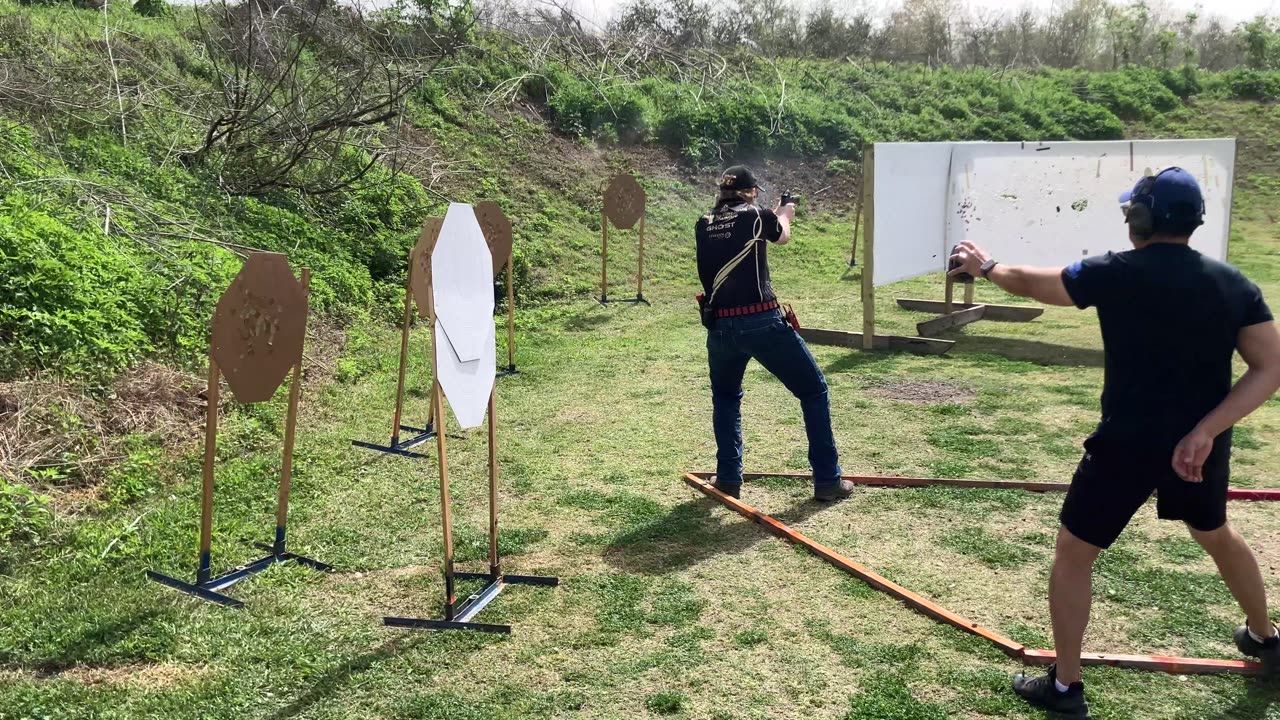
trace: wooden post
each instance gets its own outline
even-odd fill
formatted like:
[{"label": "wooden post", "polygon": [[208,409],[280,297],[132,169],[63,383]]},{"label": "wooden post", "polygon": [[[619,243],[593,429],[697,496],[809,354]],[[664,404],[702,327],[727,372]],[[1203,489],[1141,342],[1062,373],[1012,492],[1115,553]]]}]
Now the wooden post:
[{"label": "wooden post", "polygon": [[491,391],[488,409],[489,472],[489,505],[490,509],[489,526],[489,549],[490,581],[496,581],[501,573],[499,565],[498,544],[498,503],[497,490],[498,468],[496,457],[496,386]]},{"label": "wooden post", "polygon": [[601,214],[602,232],[602,277],[601,281],[602,291],[601,300],[607,300],[607,257],[608,219],[602,206]]},{"label": "wooden post", "polygon": [[865,180],[860,184],[859,193],[855,201],[855,219],[849,265],[853,267],[856,263],[858,241],[858,235],[862,211],[865,200]]},{"label": "wooden post", "polygon": [[[272,553],[279,555],[285,553],[285,529],[287,525],[288,508],[291,486],[292,462],[295,442],[298,408],[300,399],[302,358],[294,367],[289,394],[280,482],[278,488],[276,530]],[[309,291],[310,269],[304,266],[301,271],[301,282],[304,298],[304,308],[309,308]],[[306,321],[304,317],[303,331],[305,336]],[[401,376],[403,381],[403,368]]]},{"label": "wooden post", "polygon": [[944,304],[944,315],[950,315],[953,311],[954,287],[954,281],[952,277],[948,275],[945,279]]},{"label": "wooden post", "polygon": [[391,442],[392,446],[398,445],[405,387],[412,306],[412,288],[414,268],[414,252],[410,249],[408,272],[406,281],[404,309],[397,388],[392,427]]},{"label": "wooden post", "polygon": [[875,316],[874,261],[874,143],[867,150],[864,156],[863,169],[863,185],[865,225],[863,231],[863,255],[864,261],[862,269],[861,282],[862,287],[861,296],[863,307],[863,348],[868,351],[874,348]]},{"label": "wooden post", "polygon": [[209,357],[209,365],[207,389],[206,393],[207,401],[205,451],[202,472],[202,493],[197,584],[202,584],[209,581],[211,574],[211,535],[214,483],[214,468],[218,422],[219,389],[220,371],[211,351]]},{"label": "wooden post", "polygon": [[429,313],[431,324],[433,388],[432,393],[432,413],[438,424],[436,431],[441,499],[446,597],[444,612],[445,620],[454,620],[455,595],[454,556],[448,478],[448,469],[444,423],[443,389],[439,381],[437,349],[439,345],[436,333],[436,320],[432,285],[428,284]]},{"label": "wooden post", "polygon": [[970,281],[965,283],[964,294],[964,304],[971,307],[974,303],[975,281]]},{"label": "wooden post", "polygon": [[637,287],[637,299],[643,299],[643,279],[644,257],[645,223],[645,215],[642,213],[639,223],[639,245],[638,264]]},{"label": "wooden post", "polygon": [[508,315],[507,331],[508,346],[509,372],[514,372],[516,368],[514,353],[514,276],[513,271],[514,253],[513,248],[509,254],[506,271]]}]

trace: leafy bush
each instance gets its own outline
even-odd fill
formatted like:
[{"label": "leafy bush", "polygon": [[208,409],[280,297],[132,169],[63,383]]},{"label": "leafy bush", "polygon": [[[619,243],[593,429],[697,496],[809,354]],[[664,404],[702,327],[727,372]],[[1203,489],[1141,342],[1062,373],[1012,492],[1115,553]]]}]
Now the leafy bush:
[{"label": "leafy bush", "polygon": [[17,192],[0,200],[0,276],[6,278],[0,289],[0,378],[12,377],[27,369],[61,369],[77,375],[103,377],[129,365],[152,347],[148,335],[148,322],[156,319],[146,304],[163,292],[155,275],[144,270],[145,261],[120,251],[97,230],[78,231],[42,212],[29,207],[26,197]]}]

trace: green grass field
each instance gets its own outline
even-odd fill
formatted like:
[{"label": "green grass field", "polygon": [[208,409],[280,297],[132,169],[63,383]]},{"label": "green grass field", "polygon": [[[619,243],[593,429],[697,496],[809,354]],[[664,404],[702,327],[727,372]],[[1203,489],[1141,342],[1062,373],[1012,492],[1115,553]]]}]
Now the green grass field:
[{"label": "green grass field", "polygon": [[[0,580],[0,718],[631,718],[636,717],[893,719],[1034,717],[1006,687],[1018,665],[975,638],[932,622],[691,491],[680,481],[684,470],[711,468],[710,401],[689,253],[654,251],[653,307],[601,306],[585,300],[519,314],[518,375],[498,381],[503,550],[508,571],[557,574],[561,588],[511,588],[483,617],[516,625],[512,637],[417,633],[381,627],[383,614],[435,616],[442,595],[438,489],[435,461],[387,457],[349,447],[350,438],[383,440],[389,423],[398,345],[393,330],[354,335],[339,359],[308,374],[298,441],[291,536],[294,548],[340,567],[330,576],[283,564],[233,589],[248,607],[238,612],[199,603],[143,579],[146,567],[187,576],[194,567],[200,442],[171,465],[169,490],[145,501],[64,523],[54,542],[22,552]],[[814,348],[830,384],[836,433],[846,472],[1067,481],[1099,407],[1101,346],[1093,313],[1051,308],[1029,325],[981,323],[963,329],[951,354],[935,358]],[[748,484],[743,498],[892,579],[1030,645],[1049,646],[1045,592],[1059,497],[999,491],[865,489],[843,505],[818,506],[794,480]],[[1088,650],[1232,657],[1228,633],[1240,615],[1205,555],[1172,524],[1158,524],[1150,506],[1100,563]],[[219,454],[214,559],[219,570],[256,555],[250,543],[271,533],[284,392],[271,405],[235,408],[226,416]],[[1280,692],[1260,682],[1224,677],[1181,677],[1108,669],[1086,671],[1096,718],[1280,718]],[[775,284],[807,325],[857,329],[857,273],[845,274],[847,222],[802,220],[795,243],[774,253]],[[748,370],[744,415],[748,471],[805,470],[804,434],[797,403],[762,369]],[[1273,299],[1280,298],[1280,244],[1273,227],[1280,200],[1271,184],[1246,182],[1238,193],[1231,256]],[[485,436],[449,439],[457,544],[462,567],[482,570],[485,552]],[[1273,401],[1244,423],[1238,436],[1235,483],[1278,487],[1280,402]],[[1259,549],[1272,593],[1280,592],[1280,509],[1238,503],[1232,518]],[[877,302],[882,331],[906,332],[924,316],[895,309],[894,296],[938,296],[942,283],[931,277],[880,290]],[[429,366],[423,327],[415,330],[407,420],[426,417]],[[629,283],[625,261],[618,259],[614,283]],[[655,248],[685,246],[684,238],[662,237]],[[946,402],[896,399],[933,393]],[[1002,300],[988,285],[978,297]]]},{"label": "green grass field", "polygon": [[[682,473],[714,466],[703,330],[696,320],[690,224],[699,208],[694,189],[669,177],[655,177],[645,291],[654,306],[601,306],[585,298],[518,310],[518,375],[498,381],[503,554],[507,571],[558,574],[559,589],[512,588],[483,617],[516,625],[510,638],[386,630],[383,615],[436,616],[443,595],[436,462],[383,456],[349,446],[350,439],[386,441],[395,384],[398,334],[357,323],[338,347],[331,328],[313,325],[302,405],[290,530],[292,548],[340,567],[330,576],[283,564],[233,589],[247,609],[218,609],[146,581],[144,569],[189,576],[196,562],[201,423],[167,443],[176,453],[137,447],[101,489],[55,495],[59,520],[41,543],[0,548],[0,719],[173,718],[700,718],[845,718],[856,720],[1034,717],[1007,688],[1017,664],[974,637],[940,626],[686,488]],[[1052,307],[1032,324],[977,323],[958,332],[950,355],[931,357],[813,348],[830,384],[837,439],[846,473],[1067,481],[1098,413],[1103,357],[1094,313]],[[879,572],[1031,647],[1050,645],[1045,592],[1060,497],[1001,491],[863,489],[850,502],[822,507],[796,482],[777,479],[748,484],[743,499]],[[1241,616],[1204,553],[1149,506],[1099,564],[1088,650],[1233,658],[1228,632]],[[1137,134],[1241,138],[1230,258],[1280,304],[1280,168],[1274,148],[1275,107],[1227,103],[1165,116]],[[227,407],[220,436],[214,552],[215,572],[255,557],[272,530],[285,394],[268,404]],[[1096,716],[1107,720],[1280,718],[1280,688],[1239,678],[1172,676],[1091,668],[1085,674]],[[845,217],[802,216],[795,242],[772,253],[775,285],[808,326],[860,330],[859,275],[846,267],[851,222]],[[743,406],[749,472],[806,470],[804,435],[798,405],[778,382],[753,364]],[[486,565],[486,435],[449,438],[457,549],[463,569]],[[1233,483],[1242,487],[1280,487],[1280,400],[1273,400],[1237,428]],[[1280,507],[1234,504],[1231,518],[1257,548],[1273,597],[1280,597]],[[899,310],[894,297],[941,297],[941,278],[923,278],[878,290],[878,330],[909,335],[924,315]],[[415,328],[406,421],[425,421],[430,383],[425,327]],[[629,235],[611,237],[611,294],[628,293],[635,261]],[[579,284],[596,270],[585,260],[558,271]],[[981,285],[980,300],[1017,302]]]}]

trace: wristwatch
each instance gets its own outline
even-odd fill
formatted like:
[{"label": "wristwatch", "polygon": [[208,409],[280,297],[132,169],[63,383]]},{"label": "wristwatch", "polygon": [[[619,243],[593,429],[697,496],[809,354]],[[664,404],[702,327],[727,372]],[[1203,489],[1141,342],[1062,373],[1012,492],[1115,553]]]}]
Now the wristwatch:
[{"label": "wristwatch", "polygon": [[988,279],[989,274],[994,267],[999,263],[993,259],[989,259],[980,266],[980,273],[983,279]]}]

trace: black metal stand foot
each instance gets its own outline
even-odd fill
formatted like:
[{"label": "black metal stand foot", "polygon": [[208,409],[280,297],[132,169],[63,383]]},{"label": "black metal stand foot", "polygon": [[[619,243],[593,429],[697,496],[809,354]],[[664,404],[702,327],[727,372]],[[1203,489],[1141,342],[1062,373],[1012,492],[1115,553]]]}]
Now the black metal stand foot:
[{"label": "black metal stand foot", "polygon": [[519,372],[514,364],[510,364],[506,368],[498,373],[496,377],[499,378],[505,377],[517,374],[519,374]]},{"label": "black metal stand foot", "polygon": [[384,453],[416,458],[424,458],[429,456],[421,453],[412,452],[408,449],[419,445],[434,437],[436,433],[433,424],[428,424],[426,428],[420,428],[401,424],[400,429],[416,434],[405,439],[397,441],[394,437],[388,445],[382,445],[356,440],[350,441],[353,446],[369,449]]},{"label": "black metal stand foot", "polygon": [[145,572],[149,579],[198,598],[232,608],[243,608],[244,602],[218,592],[263,571],[277,563],[293,561],[322,572],[331,572],[335,569],[329,565],[308,557],[284,551],[282,546],[277,550],[277,546],[260,543],[255,543],[257,547],[271,551],[269,555],[259,558],[206,581],[193,583],[184,581],[149,570]]},{"label": "black metal stand foot", "polygon": [[557,577],[516,575],[495,575],[488,573],[460,573],[454,575],[459,580],[488,580],[488,584],[479,592],[471,596],[456,608],[446,606],[444,619],[426,619],[395,617],[384,617],[384,625],[409,629],[442,630],[469,630],[501,634],[510,634],[512,626],[506,625],[471,622],[475,616],[501,594],[506,586],[519,584],[555,587],[560,583]]},{"label": "black metal stand foot", "polygon": [[651,306],[651,303],[641,295],[639,295],[633,298],[610,299],[603,295],[598,301],[603,305],[614,304],[639,304],[643,303],[647,306]]}]

